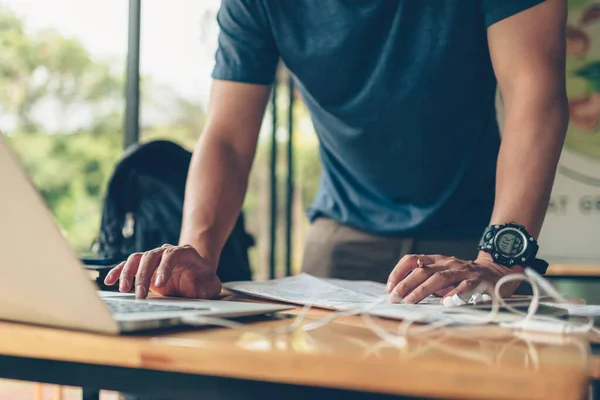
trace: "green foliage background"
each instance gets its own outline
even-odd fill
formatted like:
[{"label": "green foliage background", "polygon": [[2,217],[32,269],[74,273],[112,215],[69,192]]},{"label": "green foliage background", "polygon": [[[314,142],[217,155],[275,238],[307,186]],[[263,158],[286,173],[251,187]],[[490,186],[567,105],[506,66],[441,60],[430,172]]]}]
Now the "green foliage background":
[{"label": "green foliage background", "polygon": [[[117,65],[94,58],[81,42],[50,29],[30,33],[24,21],[8,9],[0,8],[0,116],[9,117],[14,122],[10,131],[0,125],[0,130],[21,159],[32,180],[40,191],[66,236],[75,249],[81,252],[89,250],[98,230],[105,186],[123,150],[124,72],[124,55]],[[316,193],[319,171],[317,144],[304,105],[298,100],[294,113],[296,119],[294,145],[295,153],[294,268],[298,270],[306,221],[303,212]],[[259,277],[264,276],[267,268],[269,232],[269,189],[270,127],[266,123],[261,137],[245,204],[248,228],[258,241],[251,253],[252,264]],[[161,138],[172,140],[192,150],[205,123],[205,109],[200,104],[172,93],[169,99],[170,118],[166,124],[142,126],[141,137],[143,141]],[[142,108],[165,100],[147,76],[142,79]],[[60,124],[52,130],[39,115],[39,109],[50,105]],[[278,243],[284,244],[284,194],[283,189],[279,194],[279,209]],[[284,137],[281,142],[278,170],[280,186],[284,187],[285,174]],[[281,102],[279,118],[285,126],[287,113],[285,102]],[[278,245],[278,260],[282,271],[284,247]],[[79,125],[71,123],[82,113],[86,115],[85,123]],[[287,99],[284,84],[280,91],[282,99]]]},{"label": "green foliage background", "polygon": [[[77,251],[87,251],[97,234],[105,185],[123,150],[124,73],[125,55],[116,61],[98,59],[76,38],[66,37],[51,28],[31,33],[22,17],[0,6],[0,117],[11,119],[10,129],[0,124],[0,130],[20,157],[29,174],[46,201],[67,238]],[[316,194],[320,170],[318,146],[308,114],[301,101],[297,101],[295,107],[294,165],[293,266],[297,272],[301,260],[304,234],[307,225],[305,210]],[[164,96],[164,88],[157,88],[150,77],[142,77],[142,112],[148,107],[159,105],[169,109],[168,122],[142,126],[141,137],[143,141],[162,138],[177,142],[192,150],[205,124],[206,113],[203,105],[167,90],[170,96]],[[266,275],[269,249],[269,206],[270,116],[266,117],[244,207],[249,231],[256,237],[257,245],[251,252],[252,265],[260,278]],[[277,245],[278,267],[283,270],[285,230],[285,188],[286,166],[285,151],[288,95],[285,84],[280,84],[279,119],[282,123],[277,171],[279,175]],[[576,78],[573,72],[598,60],[585,57],[568,61],[570,95],[576,95],[590,91],[589,82]],[[567,146],[584,153],[597,148],[590,144],[597,136],[579,134],[572,126],[567,139]],[[590,0],[569,0],[570,22],[575,25],[583,8],[595,2]],[[47,115],[49,102],[54,116],[59,122],[58,127],[50,128],[38,110],[45,107]],[[72,124],[82,114],[86,123]],[[586,140],[579,143],[579,136]]]},{"label": "green foliage background", "polygon": [[[582,22],[586,11],[594,9],[599,3],[595,0],[570,0],[568,24],[573,29],[577,29],[590,40],[590,49],[585,55],[572,55],[567,57],[567,87],[568,95],[571,100],[584,98],[591,94],[600,92],[600,56],[596,42],[598,37],[598,21],[586,24]],[[565,143],[566,148],[591,161],[600,162],[600,129],[596,128],[592,130],[580,128],[574,121],[572,117]]]}]

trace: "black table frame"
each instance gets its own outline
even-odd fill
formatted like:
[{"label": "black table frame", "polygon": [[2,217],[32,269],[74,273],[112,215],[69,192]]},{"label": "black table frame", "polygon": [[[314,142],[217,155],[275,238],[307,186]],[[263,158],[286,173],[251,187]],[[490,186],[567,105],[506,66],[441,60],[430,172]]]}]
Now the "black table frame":
[{"label": "black table frame", "polygon": [[196,399],[240,400],[249,399],[281,399],[292,400],[325,398],[351,400],[378,400],[407,399],[415,397],[402,397],[370,392],[364,392],[318,387],[314,387],[239,379],[143,369],[139,369],[30,358],[7,356],[0,356],[0,378],[79,387],[83,388],[83,400],[96,400],[100,389],[116,391],[133,395],[142,399],[175,399],[179,400]]}]

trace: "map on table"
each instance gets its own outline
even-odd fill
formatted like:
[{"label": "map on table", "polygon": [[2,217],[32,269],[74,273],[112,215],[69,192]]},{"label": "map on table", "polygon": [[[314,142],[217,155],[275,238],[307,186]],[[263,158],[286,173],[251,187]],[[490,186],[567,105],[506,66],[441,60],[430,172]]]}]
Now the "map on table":
[{"label": "map on table", "polygon": [[[225,283],[224,287],[232,292],[249,296],[302,305],[310,304],[315,307],[336,310],[345,310],[363,308],[369,308],[369,313],[390,318],[424,320],[428,313],[443,309],[439,298],[432,296],[428,297],[418,304],[387,304],[387,292],[384,284],[370,281],[350,281],[346,280],[314,277],[308,274],[303,273],[295,276],[260,282],[249,281]],[[438,315],[435,319],[439,321],[439,313],[434,313]]]}]

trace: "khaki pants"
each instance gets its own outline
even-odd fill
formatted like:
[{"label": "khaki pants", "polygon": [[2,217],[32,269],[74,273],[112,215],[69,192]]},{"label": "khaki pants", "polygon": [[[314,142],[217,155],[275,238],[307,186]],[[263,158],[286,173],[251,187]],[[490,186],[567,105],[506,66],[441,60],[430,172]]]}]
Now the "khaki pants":
[{"label": "khaki pants", "polygon": [[312,224],[308,230],[302,265],[302,271],[318,277],[327,277],[354,280],[368,280],[385,283],[391,271],[404,254],[442,254],[472,261],[477,255],[479,238],[450,240],[443,241],[437,240],[413,240],[409,238],[373,235],[338,223],[330,219],[324,218],[319,218]]}]

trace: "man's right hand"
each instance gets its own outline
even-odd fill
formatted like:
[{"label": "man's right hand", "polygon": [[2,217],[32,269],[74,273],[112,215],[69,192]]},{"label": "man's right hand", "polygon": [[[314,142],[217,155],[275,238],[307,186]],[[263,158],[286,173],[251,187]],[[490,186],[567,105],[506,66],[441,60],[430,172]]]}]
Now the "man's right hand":
[{"label": "man's right hand", "polygon": [[220,293],[222,286],[216,272],[216,266],[212,265],[205,259],[192,247],[187,245],[181,246],[166,245],[143,253],[134,253],[128,259],[111,270],[105,279],[105,284],[112,285],[120,281],[119,292],[130,292],[135,279],[135,293],[137,299],[146,298],[150,290],[160,295],[204,299],[213,298]]}]

